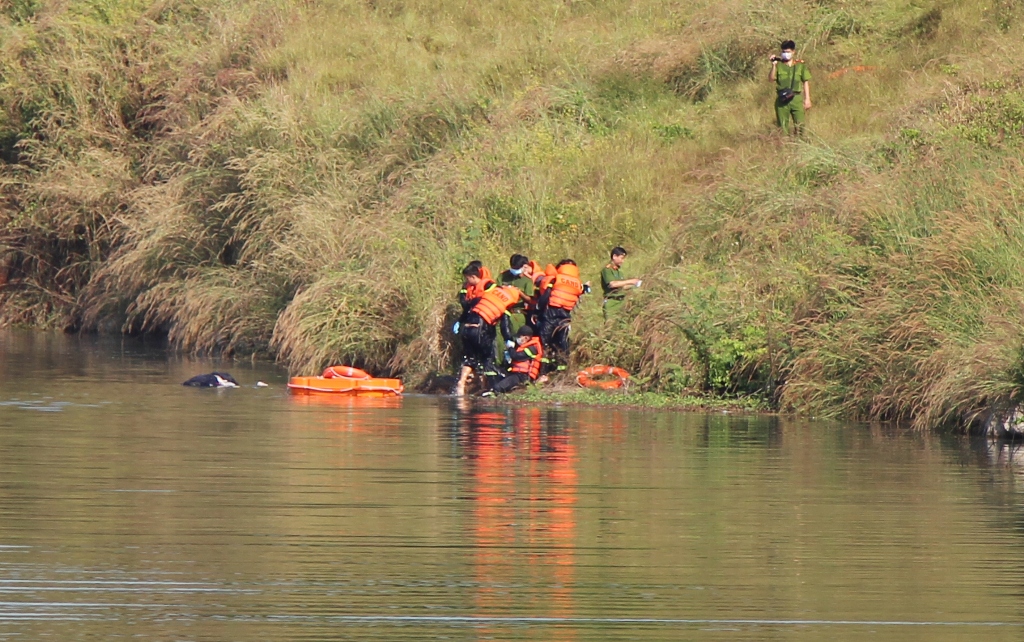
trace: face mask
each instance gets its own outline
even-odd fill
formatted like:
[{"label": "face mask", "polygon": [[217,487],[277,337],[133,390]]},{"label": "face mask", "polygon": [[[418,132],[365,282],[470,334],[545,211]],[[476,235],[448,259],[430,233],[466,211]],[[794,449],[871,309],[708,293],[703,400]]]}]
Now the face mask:
[{"label": "face mask", "polygon": [[785,51],[781,53],[781,58],[783,61],[787,61],[787,62],[791,60],[793,56],[793,52],[792,52]]},{"label": "face mask", "polygon": [[518,269],[510,269],[510,273],[515,276],[520,276],[523,272],[522,268]]}]

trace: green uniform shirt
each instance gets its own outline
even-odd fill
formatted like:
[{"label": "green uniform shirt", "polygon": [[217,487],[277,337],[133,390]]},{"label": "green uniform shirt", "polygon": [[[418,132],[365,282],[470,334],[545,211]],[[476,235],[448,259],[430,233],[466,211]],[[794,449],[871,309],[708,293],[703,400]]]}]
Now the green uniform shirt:
[{"label": "green uniform shirt", "polygon": [[[524,276],[516,276],[507,270],[500,275],[501,285],[511,285],[517,288],[526,297],[533,298],[535,291],[535,287],[531,278]],[[524,309],[525,303],[522,299],[510,309],[519,313]]]},{"label": "green uniform shirt", "polygon": [[616,269],[610,265],[601,270],[601,281],[604,297],[608,299],[623,300],[626,295],[625,288],[611,288],[609,284],[613,281],[618,281],[627,279],[622,274],[620,269]]},{"label": "green uniform shirt", "polygon": [[776,69],[776,77],[777,89],[789,89],[792,85],[792,90],[798,94],[802,93],[803,83],[811,81],[811,75],[805,63],[801,62],[797,62],[792,67],[787,64],[779,63]]}]

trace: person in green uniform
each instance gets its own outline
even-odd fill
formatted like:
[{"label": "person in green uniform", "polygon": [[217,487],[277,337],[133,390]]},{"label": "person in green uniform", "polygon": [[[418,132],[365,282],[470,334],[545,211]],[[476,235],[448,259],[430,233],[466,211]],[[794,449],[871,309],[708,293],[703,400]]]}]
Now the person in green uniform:
[{"label": "person in green uniform", "polygon": [[805,62],[795,58],[796,45],[794,41],[788,40],[781,43],[781,54],[770,56],[771,66],[769,81],[776,83],[776,92],[775,109],[778,126],[788,135],[790,120],[793,124],[793,134],[799,136],[803,131],[806,111],[812,108],[810,83],[811,75]]},{"label": "person in green uniform", "polygon": [[[522,294],[521,300],[508,310],[512,326],[511,329],[514,334],[526,323],[525,309],[528,298],[532,300],[535,294],[535,287],[530,270],[528,257],[520,254],[512,254],[509,262],[510,268],[499,275],[499,285],[510,285],[517,288]],[[506,343],[499,335],[496,339],[496,354],[499,364],[503,362],[506,349]]]},{"label": "person in green uniform", "polygon": [[643,281],[635,278],[627,279],[623,277],[621,269],[627,254],[625,249],[617,246],[611,250],[611,261],[601,272],[601,282],[604,295],[603,312],[606,321],[616,315],[623,307],[627,289],[639,288]]}]

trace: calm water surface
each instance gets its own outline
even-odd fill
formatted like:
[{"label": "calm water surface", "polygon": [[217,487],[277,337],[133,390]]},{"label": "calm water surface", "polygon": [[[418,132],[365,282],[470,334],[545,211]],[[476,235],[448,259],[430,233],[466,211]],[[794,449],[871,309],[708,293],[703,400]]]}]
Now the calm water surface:
[{"label": "calm water surface", "polygon": [[867,426],[756,417],[566,408],[513,407],[412,396],[399,400],[302,400],[287,396],[284,372],[265,365],[224,364],[245,387],[224,391],[184,389],[179,382],[218,364],[176,358],[141,343],[10,332],[0,335],[0,639],[303,640],[353,639],[558,640],[1024,640],[1024,512],[1016,453],[1009,447]]}]

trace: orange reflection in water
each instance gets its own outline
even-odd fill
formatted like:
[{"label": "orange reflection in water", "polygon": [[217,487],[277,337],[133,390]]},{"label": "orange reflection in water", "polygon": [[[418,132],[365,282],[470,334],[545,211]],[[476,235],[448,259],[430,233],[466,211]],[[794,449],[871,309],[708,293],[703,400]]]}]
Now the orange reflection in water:
[{"label": "orange reflection in water", "polygon": [[[475,538],[474,570],[477,586],[475,602],[479,615],[523,614],[531,616],[570,617],[575,611],[573,595],[578,488],[577,453],[570,437],[551,422],[537,408],[516,408],[509,410],[471,412],[466,423],[466,447],[473,465],[473,534]],[[559,628],[555,640],[576,639],[576,630]],[[532,590],[525,591],[520,588],[524,583]]]},{"label": "orange reflection in water", "polygon": [[363,433],[375,432],[383,427],[397,427],[401,425],[401,418],[392,411],[402,407],[402,396],[379,396],[336,394],[291,394],[290,399],[293,404],[314,409],[323,409],[329,412],[318,417],[313,424],[316,428],[337,431]]}]

